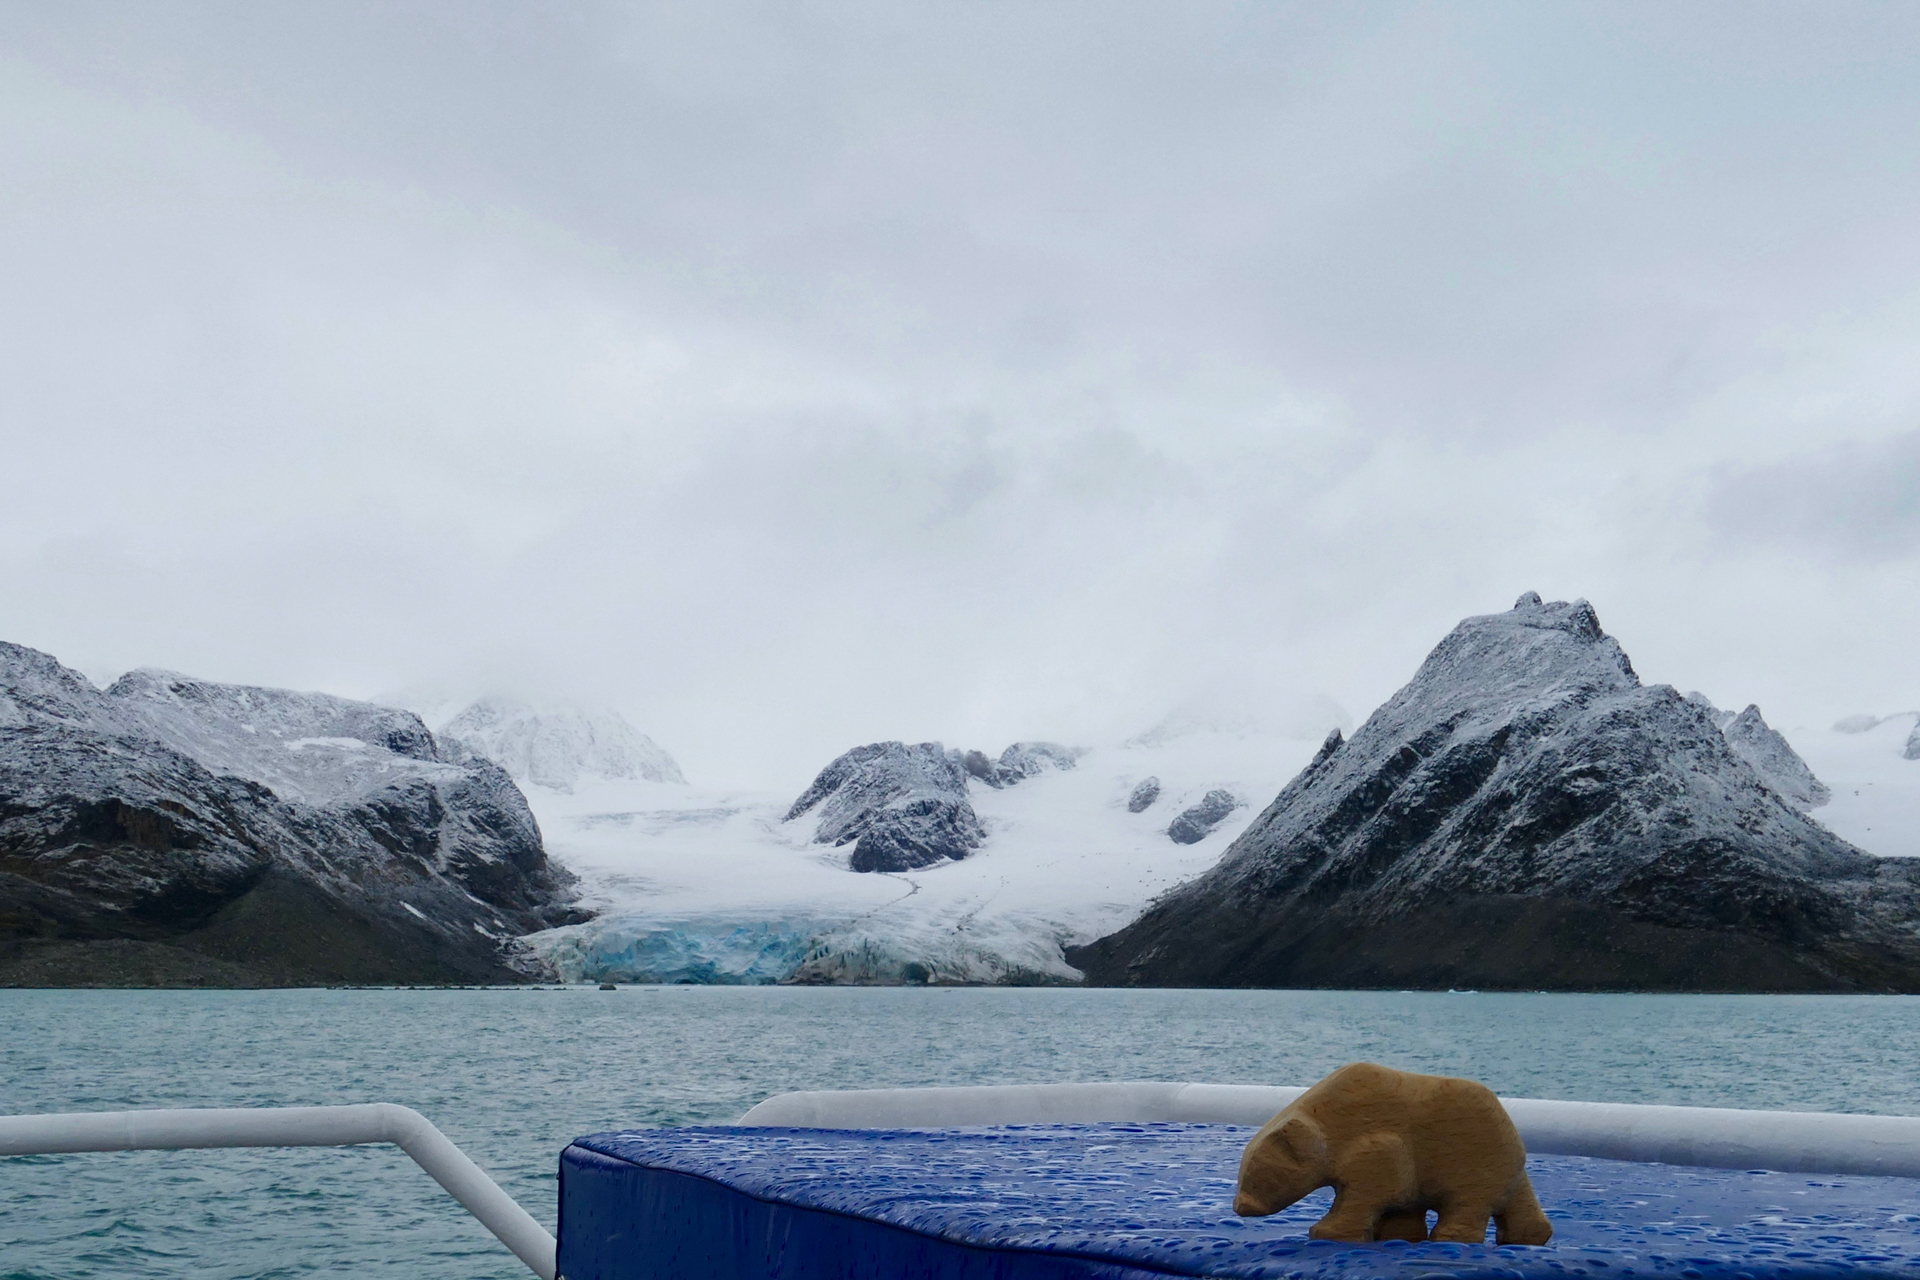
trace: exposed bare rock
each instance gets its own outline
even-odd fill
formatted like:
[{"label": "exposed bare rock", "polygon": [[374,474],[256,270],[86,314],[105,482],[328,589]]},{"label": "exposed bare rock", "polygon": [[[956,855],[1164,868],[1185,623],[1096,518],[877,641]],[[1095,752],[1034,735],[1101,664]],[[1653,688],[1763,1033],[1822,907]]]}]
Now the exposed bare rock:
[{"label": "exposed bare rock", "polygon": [[980,823],[967,797],[967,770],[960,753],[950,753],[939,743],[906,744],[896,741],[859,746],[831,762],[787,811],[787,822],[819,809],[814,841],[834,845],[854,844],[849,866],[855,871],[905,871],[968,856],[984,839]]},{"label": "exposed bare rock", "polygon": [[1803,810],[1825,805],[1831,798],[1831,791],[1816,778],[1809,767],[1780,734],[1767,725],[1757,706],[1751,704],[1739,714],[1717,708],[1704,694],[1697,692],[1686,694],[1686,701],[1702,710],[1723,733],[1736,753],[1749,763],[1772,788]]},{"label": "exposed bare rock", "polygon": [[787,811],[787,822],[820,808],[814,842],[838,845],[855,843],[849,864],[853,871],[899,872],[964,858],[983,843],[984,832],[966,791],[970,779],[997,789],[1015,785],[1049,769],[1072,769],[1080,752],[1048,742],[1013,743],[995,760],[976,750],[950,752],[938,743],[905,744],[897,741],[871,744],[850,750],[828,765]]},{"label": "exposed bare rock", "polygon": [[1231,792],[1221,789],[1208,791],[1199,802],[1180,813],[1169,826],[1168,835],[1173,842],[1179,844],[1194,844],[1205,838],[1239,806],[1240,802]]},{"label": "exposed bare rock", "polygon": [[1058,744],[1045,742],[1018,742],[1007,747],[999,757],[996,770],[1002,785],[1013,785],[1049,769],[1068,770],[1073,769],[1080,753]]},{"label": "exposed bare rock", "polygon": [[1130,813],[1141,813],[1154,804],[1159,796],[1161,788],[1158,777],[1148,777],[1135,786],[1129,796],[1127,808]]},{"label": "exposed bare rock", "polygon": [[1050,769],[1066,770],[1073,769],[1081,752],[1058,744],[1043,742],[1018,742],[1007,747],[996,761],[977,750],[954,753],[960,766],[968,776],[992,788],[999,789],[1016,784]]},{"label": "exposed bare rock", "polygon": [[1715,726],[1725,731],[1735,718],[1736,713],[1719,708],[1704,694],[1698,691],[1694,691],[1685,695],[1685,700],[1700,709]]}]

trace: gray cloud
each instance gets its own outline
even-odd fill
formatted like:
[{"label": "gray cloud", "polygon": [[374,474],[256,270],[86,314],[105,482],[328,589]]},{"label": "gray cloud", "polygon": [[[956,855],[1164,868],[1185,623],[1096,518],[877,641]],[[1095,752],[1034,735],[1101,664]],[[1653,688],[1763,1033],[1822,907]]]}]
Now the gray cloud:
[{"label": "gray cloud", "polygon": [[136,663],[363,694],[417,681],[516,683],[618,701],[701,776],[786,785],[856,737],[937,735],[964,741],[1137,732],[1182,699],[1296,705],[1325,694],[1362,716],[1461,614],[1506,606],[1521,589],[1592,597],[1647,674],[1822,724],[1844,711],[1920,701],[1903,635],[1915,620],[1910,430],[1920,408],[1916,12],[1908,6],[1055,6],[99,5],[0,10],[0,434],[0,632],[107,675]]},{"label": "gray cloud", "polygon": [[1730,543],[1799,550],[1854,561],[1883,562],[1905,560],[1920,549],[1920,430],[1866,443],[1850,442],[1817,450],[1763,467],[1729,470],[1714,483],[1707,500],[1708,517]]}]

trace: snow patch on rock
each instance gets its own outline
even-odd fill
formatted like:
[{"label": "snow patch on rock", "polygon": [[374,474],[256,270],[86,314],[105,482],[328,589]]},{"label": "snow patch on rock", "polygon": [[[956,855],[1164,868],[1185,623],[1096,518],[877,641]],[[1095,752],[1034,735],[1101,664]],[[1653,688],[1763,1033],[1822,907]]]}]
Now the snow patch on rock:
[{"label": "snow patch on rock", "polygon": [[121,676],[105,693],[120,719],[216,772],[260,782],[284,798],[318,806],[361,798],[404,779],[451,783],[465,771],[442,759],[431,732],[413,713],[325,694],[217,683],[157,669],[138,669]]},{"label": "snow patch on rock", "polygon": [[1229,790],[1215,789],[1206,793],[1198,803],[1180,813],[1169,826],[1168,835],[1175,844],[1192,845],[1204,840],[1241,802]]},{"label": "snow patch on rock", "polygon": [[913,745],[892,741],[856,747],[829,763],[788,809],[785,820],[791,822],[811,813],[815,818],[813,842],[837,846],[853,844],[848,867],[857,872],[900,872],[965,858],[985,837],[968,795],[968,771],[960,753],[949,753],[938,741]]}]

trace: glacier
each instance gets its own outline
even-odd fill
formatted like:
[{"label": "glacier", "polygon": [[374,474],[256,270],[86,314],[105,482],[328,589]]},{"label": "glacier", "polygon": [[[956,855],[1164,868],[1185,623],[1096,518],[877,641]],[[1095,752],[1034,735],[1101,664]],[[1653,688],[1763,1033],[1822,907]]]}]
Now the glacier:
[{"label": "glacier", "polygon": [[[1271,795],[1310,758],[1320,739],[1191,726],[1181,733],[1075,752],[1070,767],[1036,768],[1011,786],[970,778],[967,795],[984,831],[984,842],[964,859],[901,872],[852,872],[853,847],[817,843],[818,808],[786,822],[792,793],[723,790],[616,779],[582,779],[570,793],[532,785],[526,790],[552,856],[580,877],[581,904],[597,913],[592,920],[530,935],[522,942],[568,980],[679,983],[725,982],[1067,984],[1081,980],[1064,951],[1125,925],[1156,896],[1207,869],[1254,816],[1240,807],[1195,844],[1175,844],[1168,823],[1215,791]],[[1128,800],[1149,776],[1159,780],[1158,804],[1130,813]]]}]

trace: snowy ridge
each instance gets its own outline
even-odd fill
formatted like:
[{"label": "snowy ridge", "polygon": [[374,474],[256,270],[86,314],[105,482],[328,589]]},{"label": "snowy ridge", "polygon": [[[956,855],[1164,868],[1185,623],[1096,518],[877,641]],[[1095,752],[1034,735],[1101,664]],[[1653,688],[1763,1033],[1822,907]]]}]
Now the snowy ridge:
[{"label": "snowy ridge", "polygon": [[[566,978],[633,981],[1062,983],[1080,980],[1063,951],[1125,924],[1154,897],[1208,867],[1254,815],[1242,807],[1195,845],[1176,845],[1166,834],[1174,817],[1215,789],[1270,795],[1312,753],[1314,742],[1291,738],[1198,732],[1158,746],[1136,744],[1088,750],[1071,769],[1047,768],[1009,787],[974,781],[966,791],[986,838],[966,859],[899,873],[852,874],[847,849],[815,843],[810,821],[785,822],[789,806],[780,795],[599,782],[582,785],[572,797],[539,792],[530,796],[553,855],[578,874],[595,919],[524,940]],[[1155,804],[1129,813],[1128,798],[1149,775],[1161,779]]]},{"label": "snowy ridge", "polygon": [[325,694],[216,683],[156,669],[140,669],[126,673],[105,691],[124,725],[138,729],[214,771],[262,783],[284,798],[319,805],[362,797],[405,777],[451,782],[465,772],[442,760],[432,735],[414,714]]},{"label": "snowy ridge", "polygon": [[663,783],[684,783],[685,779],[673,758],[616,711],[557,701],[536,705],[501,694],[477,699],[446,721],[438,731],[443,744],[452,752],[476,755],[492,760],[518,780],[566,793],[585,778],[642,780]]},{"label": "snowy ridge", "polygon": [[1686,702],[1701,709],[1721,731],[1734,751],[1760,774],[1774,790],[1802,809],[1811,809],[1827,804],[1832,794],[1782,735],[1766,723],[1757,705],[1750,704],[1738,714],[1718,709],[1705,695],[1696,691],[1686,695]]}]

